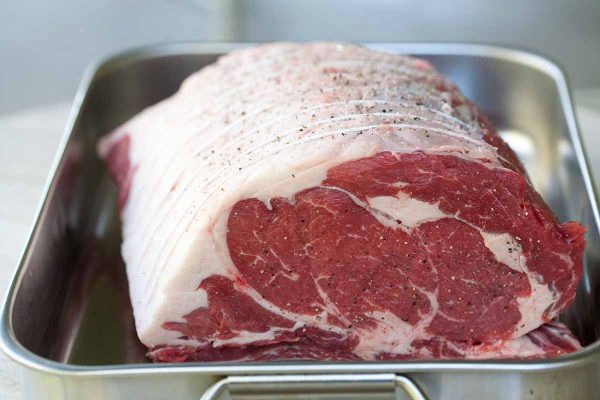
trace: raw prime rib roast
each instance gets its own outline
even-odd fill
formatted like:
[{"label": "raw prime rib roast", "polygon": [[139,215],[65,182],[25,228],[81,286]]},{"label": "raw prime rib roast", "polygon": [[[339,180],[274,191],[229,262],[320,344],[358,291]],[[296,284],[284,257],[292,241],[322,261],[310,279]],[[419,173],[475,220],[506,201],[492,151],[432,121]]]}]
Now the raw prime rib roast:
[{"label": "raw prime rib roast", "polygon": [[573,351],[581,347],[566,327],[552,320],[572,302],[581,275],[585,228],[573,221],[561,224],[532,187],[520,162],[480,111],[426,61],[367,49],[356,45],[330,43],[288,44],[267,45],[235,51],[189,77],[175,95],[143,111],[102,140],[98,149],[119,186],[123,237],[122,252],[126,265],[138,335],[155,361],[312,359],[317,360],[464,358],[541,358]]}]

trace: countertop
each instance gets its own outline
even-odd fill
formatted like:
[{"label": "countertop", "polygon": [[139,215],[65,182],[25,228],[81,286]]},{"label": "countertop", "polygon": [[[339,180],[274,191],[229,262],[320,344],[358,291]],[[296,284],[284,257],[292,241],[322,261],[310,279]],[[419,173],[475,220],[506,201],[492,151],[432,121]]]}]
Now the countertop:
[{"label": "countertop", "polygon": [[[4,245],[0,247],[0,294],[3,299],[29,231],[61,134],[65,124],[70,107],[70,103],[57,103],[0,117],[0,160],[3,166],[0,170],[0,235]],[[594,174],[600,178],[600,88],[576,92],[575,96],[577,103],[581,105],[577,109],[578,118]],[[20,367],[0,353],[0,398],[9,400],[20,398]]]}]

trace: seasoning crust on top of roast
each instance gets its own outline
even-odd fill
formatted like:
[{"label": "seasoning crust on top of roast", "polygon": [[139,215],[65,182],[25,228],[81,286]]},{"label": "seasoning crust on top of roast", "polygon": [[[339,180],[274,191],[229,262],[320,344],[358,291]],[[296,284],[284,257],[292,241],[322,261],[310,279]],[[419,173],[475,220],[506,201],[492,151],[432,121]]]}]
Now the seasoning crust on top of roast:
[{"label": "seasoning crust on top of roast", "polygon": [[585,229],[576,222],[560,223],[531,185],[519,161],[485,116],[425,60],[380,52],[355,45],[332,43],[293,44],[279,43],[235,51],[189,77],[175,95],[143,111],[102,140],[99,149],[118,185],[123,234],[122,254],[125,259],[138,335],[155,361],[305,359],[332,360],[430,358],[542,358],[574,351],[581,346],[566,327],[552,320],[572,302],[581,274]]}]

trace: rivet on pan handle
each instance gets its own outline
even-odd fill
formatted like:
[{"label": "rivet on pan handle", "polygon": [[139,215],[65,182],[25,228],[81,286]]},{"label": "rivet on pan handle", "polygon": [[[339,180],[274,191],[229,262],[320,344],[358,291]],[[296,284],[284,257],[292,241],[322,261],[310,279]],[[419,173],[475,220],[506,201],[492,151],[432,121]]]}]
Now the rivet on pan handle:
[{"label": "rivet on pan handle", "polygon": [[242,397],[256,399],[272,399],[311,398],[315,399],[337,395],[342,395],[346,398],[364,399],[373,396],[380,398],[387,393],[390,399],[402,399],[407,397],[412,400],[427,400],[427,398],[415,383],[409,377],[388,373],[390,374],[342,374],[276,375],[230,376],[215,383],[203,394],[200,400],[218,400],[226,393],[230,396],[225,399],[234,399]]}]

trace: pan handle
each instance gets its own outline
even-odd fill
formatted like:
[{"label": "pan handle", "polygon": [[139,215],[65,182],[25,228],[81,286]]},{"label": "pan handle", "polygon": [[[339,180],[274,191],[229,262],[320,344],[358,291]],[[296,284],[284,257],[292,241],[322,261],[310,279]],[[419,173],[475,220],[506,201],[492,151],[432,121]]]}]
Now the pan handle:
[{"label": "pan handle", "polygon": [[199,400],[219,400],[225,393],[229,394],[228,400],[243,397],[256,399],[313,398],[329,398],[333,395],[342,395],[346,398],[364,399],[368,396],[377,396],[381,398],[387,394],[392,399],[427,400],[426,396],[412,380],[406,376],[389,373],[381,374],[326,374],[270,375],[230,376],[222,379],[211,386],[202,396]]}]

